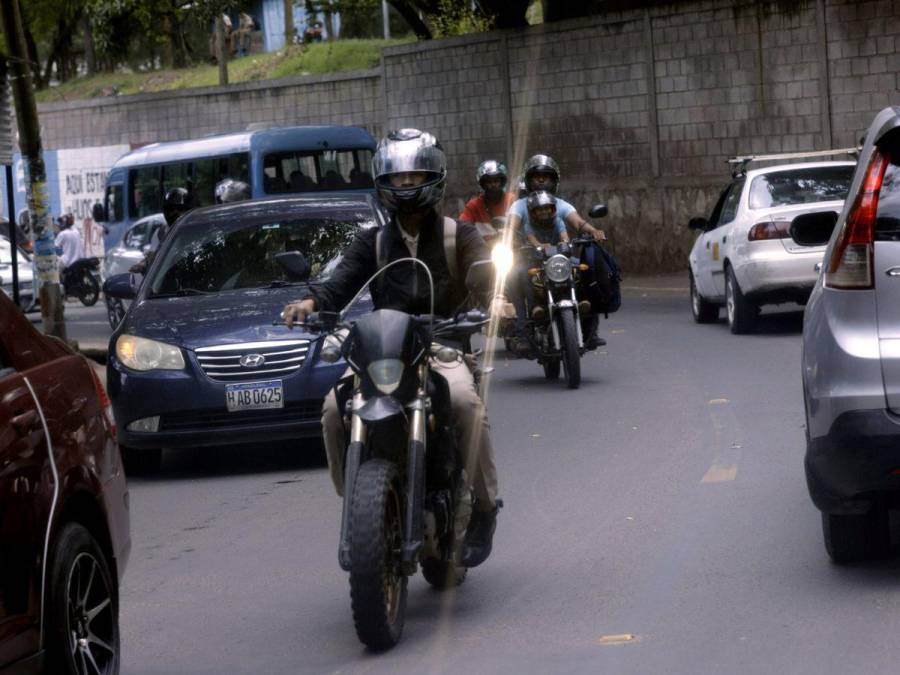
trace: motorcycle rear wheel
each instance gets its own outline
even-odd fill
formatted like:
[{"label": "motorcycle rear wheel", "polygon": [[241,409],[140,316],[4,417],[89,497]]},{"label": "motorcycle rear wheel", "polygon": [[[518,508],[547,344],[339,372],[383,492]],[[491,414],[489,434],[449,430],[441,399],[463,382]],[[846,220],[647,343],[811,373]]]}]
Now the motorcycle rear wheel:
[{"label": "motorcycle rear wheel", "polygon": [[559,329],[563,362],[568,389],[577,389],[580,385],[581,378],[580,365],[580,356],[577,339],[575,312],[571,311],[562,311],[559,316]]},{"label": "motorcycle rear wheel", "polygon": [[100,291],[100,287],[97,281],[89,271],[84,271],[81,276],[78,283],[78,297],[82,304],[89,307],[95,305],[98,299]]},{"label": "motorcycle rear wheel", "polygon": [[350,572],[351,604],[357,634],[361,642],[373,650],[385,650],[397,644],[401,637],[404,624],[407,595],[407,577],[403,575],[400,567],[403,541],[403,516],[402,493],[398,470],[392,462],[374,458],[360,466],[355,482],[350,506],[349,535],[351,566]]}]

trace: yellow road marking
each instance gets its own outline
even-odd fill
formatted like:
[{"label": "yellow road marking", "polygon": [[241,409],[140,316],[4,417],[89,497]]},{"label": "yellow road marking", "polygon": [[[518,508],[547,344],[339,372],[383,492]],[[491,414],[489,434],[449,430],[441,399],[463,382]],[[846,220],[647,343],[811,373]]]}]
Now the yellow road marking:
[{"label": "yellow road marking", "polygon": [[607,635],[603,636],[597,640],[597,644],[604,646],[619,645],[637,641],[637,636],[633,634],[616,634],[612,635]]},{"label": "yellow road marking", "polygon": [[715,398],[717,399],[712,399],[707,403],[710,405],[716,405],[725,404],[729,403],[729,399],[725,398]]},{"label": "yellow road marking", "polygon": [[731,481],[735,480],[737,472],[737,465],[722,465],[714,463],[702,478],[701,483],[714,483]]}]

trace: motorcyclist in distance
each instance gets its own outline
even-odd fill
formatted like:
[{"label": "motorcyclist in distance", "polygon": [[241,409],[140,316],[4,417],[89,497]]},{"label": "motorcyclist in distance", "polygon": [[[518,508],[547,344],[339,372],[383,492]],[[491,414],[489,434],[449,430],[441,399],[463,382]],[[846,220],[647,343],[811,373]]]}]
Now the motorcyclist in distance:
[{"label": "motorcyclist in distance", "polygon": [[508,171],[504,164],[495,160],[486,160],[479,165],[476,174],[476,180],[481,192],[466,203],[465,207],[459,216],[458,220],[473,223],[482,235],[486,242],[490,243],[497,235],[497,230],[493,223],[495,218],[505,218],[508,210],[516,198],[514,194],[505,191],[508,181]]},{"label": "motorcyclist in distance", "polygon": [[[426,264],[434,277],[434,313],[448,317],[467,297],[464,280],[470,265],[490,257],[486,244],[473,225],[463,222],[456,224],[456,271],[451,273],[443,235],[448,222],[436,210],[443,196],[446,179],[446,162],[443,149],[433,135],[414,129],[404,129],[390,133],[378,145],[371,164],[379,198],[392,216],[382,235],[383,263],[415,256]],[[468,568],[481,564],[490,555],[498,510],[496,471],[485,406],[476,390],[473,374],[466,365],[432,360],[432,371],[443,376],[449,385],[452,421],[465,465],[466,476],[477,497],[463,546],[462,564]],[[378,228],[361,229],[328,279],[311,289],[307,296],[286,306],[282,314],[288,327],[303,320],[316,310],[340,311],[379,267]],[[428,280],[420,265],[404,264],[387,269],[370,289],[375,309],[389,308],[414,314],[426,314],[430,312],[431,298]],[[331,478],[339,496],[343,491],[343,461],[346,444],[344,422],[333,391],[325,399],[322,421],[324,438]]]},{"label": "motorcyclist in distance", "polygon": [[[557,163],[548,155],[538,154],[531,157],[524,163],[522,172],[526,188],[529,193],[541,190],[556,195],[560,180],[560,172]],[[585,235],[593,237],[596,242],[606,241],[606,236],[602,229],[595,228],[582,217],[570,203],[556,196],[556,211],[567,227],[580,236]],[[515,231],[525,228],[527,233],[528,218],[527,198],[521,198],[511,206],[508,216],[508,227]],[[606,341],[597,334],[599,321],[596,315],[582,318],[582,331],[585,338],[585,345],[589,348],[605,345]]]}]

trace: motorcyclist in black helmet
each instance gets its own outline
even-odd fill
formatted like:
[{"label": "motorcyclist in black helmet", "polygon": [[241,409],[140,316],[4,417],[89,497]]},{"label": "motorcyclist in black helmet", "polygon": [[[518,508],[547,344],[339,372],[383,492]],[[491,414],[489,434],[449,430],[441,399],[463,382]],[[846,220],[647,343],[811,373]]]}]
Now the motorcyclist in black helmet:
[{"label": "motorcyclist in black helmet", "polygon": [[160,225],[153,234],[150,243],[150,248],[144,259],[132,266],[129,271],[133,273],[144,274],[151,264],[160,245],[178,219],[192,208],[190,194],[186,188],[176,187],[167,191],[164,198],[162,211],[165,223]]},{"label": "motorcyclist in black helmet", "polygon": [[[347,249],[340,263],[326,281],[310,289],[309,295],[286,306],[283,315],[288,326],[303,321],[314,310],[340,311],[371,275],[379,269],[379,235],[383,263],[414,256],[426,263],[434,278],[434,313],[447,316],[466,299],[465,276],[471,264],[491,257],[483,240],[473,224],[442,218],[436,210],[444,194],[446,163],[443,149],[433,135],[412,128],[392,132],[378,144],[372,163],[377,193],[392,217],[380,236],[377,228],[362,229]],[[468,568],[481,564],[490,555],[498,510],[496,470],[484,403],[476,391],[472,372],[464,365],[450,367],[434,359],[432,368],[445,377],[449,386],[453,423],[466,464],[466,474],[477,498],[462,550],[462,564]],[[375,309],[391,308],[417,315],[430,312],[431,296],[427,275],[418,265],[394,265],[370,288]],[[324,401],[322,425],[332,482],[340,495],[343,491],[343,457],[346,446],[344,426],[333,391]],[[446,228],[455,227],[456,270],[450,271],[445,238]]]}]

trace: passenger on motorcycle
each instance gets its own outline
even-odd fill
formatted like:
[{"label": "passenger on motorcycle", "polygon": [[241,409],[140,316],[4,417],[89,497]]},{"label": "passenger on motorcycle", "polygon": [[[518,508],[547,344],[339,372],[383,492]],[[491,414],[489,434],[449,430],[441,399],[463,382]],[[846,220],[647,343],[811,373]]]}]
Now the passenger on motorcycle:
[{"label": "passenger on motorcycle", "polygon": [[[539,154],[529,158],[523,165],[523,173],[526,189],[530,192],[541,190],[556,194],[560,179],[560,172],[557,164],[550,156]],[[580,216],[572,204],[556,196],[556,215],[571,229],[577,234],[591,236],[598,242],[606,241],[606,236],[602,229],[595,228]],[[522,227],[527,232],[529,217],[526,198],[521,198],[511,206],[508,216],[508,226],[515,231]],[[582,331],[585,336],[585,345],[589,348],[605,345],[606,341],[598,336],[597,331],[599,321],[597,315],[582,316]]]},{"label": "passenger on motorcycle", "polygon": [[505,165],[495,160],[486,160],[480,164],[476,172],[476,181],[482,192],[468,201],[459,216],[459,220],[474,224],[488,243],[497,236],[497,231],[493,224],[494,219],[505,217],[509,208],[516,199],[515,194],[505,191],[508,180],[508,172]]},{"label": "passenger on motorcycle", "polygon": [[[486,245],[473,225],[463,222],[457,223],[455,241],[457,268],[451,273],[443,235],[447,222],[436,210],[445,190],[446,164],[443,148],[431,134],[408,128],[391,133],[379,143],[371,164],[380,200],[392,215],[382,237],[384,263],[411,256],[425,261],[434,278],[434,312],[448,317],[467,297],[464,281],[470,265],[490,258]],[[463,363],[446,364],[435,359],[431,367],[446,379],[450,392],[453,423],[460,448],[465,452],[466,476],[476,495],[475,509],[467,530],[462,556],[463,566],[476,567],[490,555],[498,510],[496,470],[485,405],[477,393],[472,371]],[[311,289],[308,296],[285,306],[283,314],[287,326],[303,321],[315,310],[340,311],[379,267],[378,229],[361,230],[328,280]],[[428,314],[431,296],[427,277],[419,266],[411,264],[392,267],[370,288],[375,309],[391,308],[414,314]],[[324,440],[332,480],[339,495],[343,493],[343,461],[346,445],[345,426],[333,391],[325,399],[322,419]]]},{"label": "passenger on motorcycle", "polygon": [[59,220],[59,226],[60,230],[55,239],[55,247],[61,251],[58,259],[59,271],[61,279],[63,279],[65,270],[78,260],[84,258],[83,245],[82,238],[78,230],[73,227],[74,223],[74,217],[70,214],[62,216]]}]

